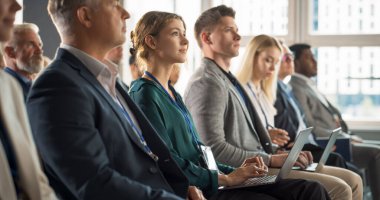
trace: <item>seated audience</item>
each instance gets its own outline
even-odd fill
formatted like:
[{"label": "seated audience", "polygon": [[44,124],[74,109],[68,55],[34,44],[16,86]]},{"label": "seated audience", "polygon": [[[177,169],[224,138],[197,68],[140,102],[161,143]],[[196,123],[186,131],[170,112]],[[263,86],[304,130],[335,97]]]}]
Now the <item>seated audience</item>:
[{"label": "seated audience", "polygon": [[95,200],[106,199],[118,200],[133,199],[182,199],[199,193],[195,187],[189,189],[187,178],[175,162],[166,146],[139,108],[135,105],[121,86],[116,82],[117,68],[104,64],[106,53],[113,48],[125,43],[126,21],[130,16],[119,1],[104,1],[48,0],[48,11],[60,35],[62,42],[55,58],[51,64],[34,83],[27,101],[27,107],[35,140],[51,184],[61,199]]},{"label": "seated audience", "polygon": [[[315,83],[311,78],[317,76],[318,69],[316,61],[311,50],[311,46],[307,44],[295,44],[289,47],[294,54],[295,58],[295,74],[293,74],[289,83],[291,85],[294,94],[304,111],[306,122],[308,125],[317,127],[314,130],[315,135],[319,137],[328,136],[331,131],[337,127],[341,127],[344,132],[349,133],[349,129],[342,116],[338,108],[332,105],[329,101],[317,87]],[[380,199],[380,190],[378,189],[380,185],[380,170],[378,170],[380,166],[380,146],[363,143],[361,139],[358,136],[350,135],[352,142],[352,159],[354,164],[361,168],[365,168],[368,175],[369,182],[374,199]]]},{"label": "seated audience", "polygon": [[[276,99],[274,105],[277,111],[277,112],[274,118],[275,120],[275,126],[286,130],[289,134],[290,139],[289,144],[290,145],[294,142],[296,135],[299,131],[307,126],[304,117],[303,111],[293,93],[291,87],[284,82],[286,77],[288,77],[294,73],[294,56],[289,49],[284,43],[281,43],[283,52],[280,65],[278,72],[278,78],[276,90]],[[336,166],[349,169],[359,174],[361,174],[358,168],[354,165],[346,161],[339,153],[331,152],[326,162],[326,165]],[[304,150],[308,150],[312,152],[314,160],[314,162],[318,162],[324,150],[321,146],[319,146],[314,143],[310,143],[305,145]],[[311,138],[313,140],[315,139]]]},{"label": "seated audience", "polygon": [[186,30],[184,21],[180,16],[170,13],[153,11],[145,14],[138,22],[132,34],[132,41],[140,59],[145,61],[147,68],[143,77],[133,82],[130,91],[131,98],[138,104],[167,145],[174,159],[184,172],[191,185],[199,187],[208,199],[254,199],[258,198],[267,199],[322,199],[328,197],[322,186],[313,182],[302,180],[283,180],[272,185],[260,186],[250,188],[224,191],[218,191],[218,186],[233,186],[241,184],[249,178],[266,175],[268,169],[260,156],[245,160],[241,167],[235,168],[218,163],[215,168],[207,161],[212,160],[202,155],[202,144],[193,123],[190,115],[180,96],[170,84],[170,77],[176,63],[183,63],[186,59],[186,54],[189,44],[185,35]]},{"label": "seated audience", "polygon": [[[276,114],[276,110],[273,105],[276,93],[275,90],[278,67],[279,67],[282,50],[281,44],[273,37],[266,35],[258,35],[251,40],[248,44],[245,52],[243,56],[242,66],[237,76],[238,80],[242,83],[244,89],[248,95],[250,101],[257,110],[258,116],[264,126],[266,126],[272,140],[273,141],[281,146],[285,146],[289,141],[288,132],[284,130],[274,127],[274,115]],[[362,186],[357,191],[355,187],[359,184],[353,181],[361,181],[360,177],[347,170],[325,166],[324,165],[323,169],[319,169],[318,172],[340,178],[346,181],[355,192],[353,194],[353,199],[362,199]],[[317,144],[311,134],[309,138],[309,144]],[[299,131],[307,127],[305,126],[300,129]],[[337,159],[341,159],[341,157],[337,157]],[[297,134],[297,132],[291,134]]]},{"label": "seated audience", "polygon": [[[57,200],[54,192],[50,187],[47,179],[41,168],[37,152],[30,129],[29,122],[26,114],[24,98],[22,94],[21,89],[17,82],[10,75],[5,73],[1,69],[0,74],[0,140],[0,199],[9,200],[23,199],[34,200]],[[11,37],[15,13],[22,8],[15,0],[0,0],[0,22],[7,20],[10,23],[1,23],[0,26],[0,42],[6,41]]]},{"label": "seated audience", "polygon": [[[184,98],[186,105],[193,117],[195,126],[204,143],[211,147],[217,161],[233,166],[240,166],[244,160],[253,156],[261,156],[266,164],[270,167],[269,173],[275,173],[279,170],[274,168],[280,168],[283,164],[287,154],[273,154],[271,149],[272,145],[270,138],[248,96],[239,82],[232,74],[229,70],[231,59],[239,54],[240,36],[237,32],[237,27],[234,20],[234,11],[224,6],[216,7],[204,12],[198,19],[195,26],[196,38],[204,56],[202,60],[201,65],[196,71],[191,78],[186,89]],[[355,198],[361,196],[362,186],[360,177],[348,171],[349,176],[344,177],[346,181],[333,176],[317,173],[311,173],[299,171],[292,171],[289,176],[291,178],[301,178],[315,180],[319,181],[327,190],[332,199],[353,199],[353,192]],[[312,157],[310,152],[303,152],[297,161],[304,161],[298,164],[304,167],[312,162]],[[334,170],[334,174],[342,172],[341,169]],[[353,190],[351,188],[347,183],[352,186]],[[253,61],[252,57],[248,58]]]}]

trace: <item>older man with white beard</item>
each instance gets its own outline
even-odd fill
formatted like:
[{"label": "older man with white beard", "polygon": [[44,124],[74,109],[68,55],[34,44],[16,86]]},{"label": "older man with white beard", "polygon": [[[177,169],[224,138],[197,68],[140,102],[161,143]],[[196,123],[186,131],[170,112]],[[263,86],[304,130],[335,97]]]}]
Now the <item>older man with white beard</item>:
[{"label": "older man with white beard", "polygon": [[43,57],[42,42],[38,32],[40,31],[37,25],[30,23],[25,23],[16,25],[12,33],[11,39],[5,44],[4,49],[4,56],[7,67],[3,70],[13,76],[20,84],[23,90],[24,98],[26,99],[28,93],[33,79],[38,72],[43,68]]}]

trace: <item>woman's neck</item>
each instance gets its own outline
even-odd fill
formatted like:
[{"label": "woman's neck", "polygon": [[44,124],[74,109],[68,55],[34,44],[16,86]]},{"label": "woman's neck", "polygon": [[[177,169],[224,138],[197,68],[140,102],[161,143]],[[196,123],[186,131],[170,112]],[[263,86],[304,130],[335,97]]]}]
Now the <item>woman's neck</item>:
[{"label": "woman's neck", "polygon": [[251,80],[251,81],[255,87],[256,88],[260,88],[261,86],[261,80],[259,79],[257,79],[253,77]]},{"label": "woman's neck", "polygon": [[[162,86],[163,86],[165,90],[169,92],[169,85],[168,83],[173,66],[173,64],[165,64],[158,62],[151,61],[147,63],[147,71],[153,75]],[[151,78],[144,75],[144,79],[145,78],[151,79]]]}]

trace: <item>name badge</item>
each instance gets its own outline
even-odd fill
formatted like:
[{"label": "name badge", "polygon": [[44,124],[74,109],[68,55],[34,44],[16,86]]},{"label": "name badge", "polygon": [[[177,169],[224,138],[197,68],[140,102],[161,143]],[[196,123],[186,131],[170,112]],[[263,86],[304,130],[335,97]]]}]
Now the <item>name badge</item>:
[{"label": "name badge", "polygon": [[200,145],[203,155],[205,161],[208,168],[208,169],[213,170],[217,170],[218,172],[218,168],[214,157],[210,147],[208,146]]}]

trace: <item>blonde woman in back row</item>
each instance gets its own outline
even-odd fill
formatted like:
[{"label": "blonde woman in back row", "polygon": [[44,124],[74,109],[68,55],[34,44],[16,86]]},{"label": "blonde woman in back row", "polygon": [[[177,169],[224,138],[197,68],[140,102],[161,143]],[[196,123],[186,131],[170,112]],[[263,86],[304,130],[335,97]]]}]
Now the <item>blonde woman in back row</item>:
[{"label": "blonde woman in back row", "polygon": [[[274,128],[274,117],[276,113],[276,110],[273,105],[275,100],[276,88],[276,80],[278,68],[282,54],[282,48],[277,39],[267,35],[258,35],[251,40],[247,46],[242,61],[241,67],[236,76],[243,86],[250,98],[250,100],[254,106],[262,122],[266,127],[273,143],[275,143],[281,146],[285,145],[289,139],[288,134],[285,130]],[[289,176],[289,178],[301,178],[317,180],[321,182],[325,186],[329,193],[334,190],[335,185],[330,179],[340,179],[349,185],[352,191],[352,199],[357,200],[361,200],[363,195],[363,188],[360,176],[348,170],[335,167],[325,166],[317,171],[319,173],[302,172],[293,170]],[[326,176],[331,177],[326,179]],[[331,198],[334,199],[333,195]],[[323,176],[318,175],[323,174]]]}]

